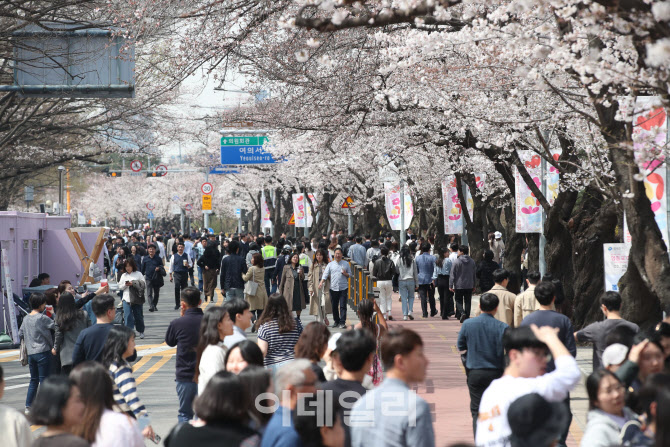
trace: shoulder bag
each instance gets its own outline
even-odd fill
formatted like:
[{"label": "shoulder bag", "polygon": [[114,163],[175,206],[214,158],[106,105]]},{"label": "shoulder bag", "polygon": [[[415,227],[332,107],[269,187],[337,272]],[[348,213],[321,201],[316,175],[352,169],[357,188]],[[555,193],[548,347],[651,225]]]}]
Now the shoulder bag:
[{"label": "shoulder bag", "polygon": [[257,292],[258,288],[258,283],[254,282],[256,272],[254,271],[250,280],[245,283],[244,292],[246,294],[250,296],[255,296]]}]

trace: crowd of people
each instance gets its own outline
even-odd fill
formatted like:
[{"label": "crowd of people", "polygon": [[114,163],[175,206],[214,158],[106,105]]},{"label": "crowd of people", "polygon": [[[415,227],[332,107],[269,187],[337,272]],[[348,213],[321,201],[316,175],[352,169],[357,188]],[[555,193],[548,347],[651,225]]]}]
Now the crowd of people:
[{"label": "crowd of people", "polygon": [[[132,364],[137,358],[135,339],[144,337],[143,303],[146,294],[151,311],[156,311],[165,276],[174,283],[176,317],[169,325],[164,337],[166,345],[176,348],[175,374],[178,422],[163,441],[167,446],[214,445],[276,446],[432,446],[436,444],[429,405],[411,389],[425,379],[428,362],[420,335],[407,326],[390,326],[394,291],[400,295],[403,322],[414,320],[414,299],[419,298],[422,318],[455,318],[462,324],[456,342],[466,373],[474,438],[476,446],[565,446],[571,422],[570,395],[582,378],[576,362],[576,342],[593,344],[593,373],[585,380],[590,409],[581,446],[668,446],[670,437],[666,432],[670,394],[670,374],[663,372],[670,360],[670,318],[648,333],[621,317],[622,299],[616,292],[606,292],[600,300],[604,320],[575,331],[569,318],[557,311],[563,296],[559,281],[534,271],[525,272],[524,291],[511,287],[511,273],[502,268],[505,249],[498,232],[493,234],[479,264],[469,257],[469,247],[453,242],[443,248],[411,234],[403,247],[390,234],[380,238],[336,235],[309,240],[235,234],[230,240],[213,234],[191,235],[134,234],[109,240],[109,276],[118,282],[118,295],[109,293],[109,284],[81,297],[66,281],[47,294],[33,293],[28,300],[32,311],[23,320],[19,334],[24,341],[31,378],[26,399],[26,414],[32,423],[47,427],[35,441],[24,417],[0,405],[1,419],[16,446],[144,445],[144,439],[160,441],[133,376]],[[351,262],[368,269],[376,282],[380,298],[360,300],[355,309],[358,324],[346,325]],[[307,307],[316,320],[304,325],[300,315]],[[478,309],[472,309],[472,296],[480,288]],[[215,300],[218,285],[225,300]],[[200,306],[211,299],[221,305]],[[0,368],[0,398],[4,385]],[[257,332],[256,343],[247,337]],[[397,405],[389,411],[389,398]]]}]

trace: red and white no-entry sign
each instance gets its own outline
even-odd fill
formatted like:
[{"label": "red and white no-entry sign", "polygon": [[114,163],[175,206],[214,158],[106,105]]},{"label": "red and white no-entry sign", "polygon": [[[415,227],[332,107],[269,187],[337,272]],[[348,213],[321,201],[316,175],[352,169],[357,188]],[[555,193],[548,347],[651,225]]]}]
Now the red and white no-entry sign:
[{"label": "red and white no-entry sign", "polygon": [[203,183],[201,187],[201,190],[203,194],[208,195],[212,193],[213,189],[213,185],[211,183],[205,182],[207,183]]},{"label": "red and white no-entry sign", "polygon": [[166,175],[168,170],[167,166],[163,165],[157,165],[155,169],[156,173],[160,176],[164,176]]},{"label": "red and white no-entry sign", "polygon": [[135,160],[133,160],[130,165],[131,169],[133,172],[137,172],[141,171],[143,165],[141,161],[137,159]]}]

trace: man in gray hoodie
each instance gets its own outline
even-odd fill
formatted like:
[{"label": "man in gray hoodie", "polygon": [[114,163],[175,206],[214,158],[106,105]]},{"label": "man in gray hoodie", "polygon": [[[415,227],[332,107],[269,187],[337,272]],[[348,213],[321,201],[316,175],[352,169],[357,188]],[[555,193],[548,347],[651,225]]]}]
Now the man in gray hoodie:
[{"label": "man in gray hoodie", "polygon": [[470,315],[472,294],[475,288],[476,268],[475,262],[469,256],[469,247],[461,244],[458,248],[458,257],[453,263],[450,278],[450,290],[455,294],[456,310],[456,317],[462,324]]}]

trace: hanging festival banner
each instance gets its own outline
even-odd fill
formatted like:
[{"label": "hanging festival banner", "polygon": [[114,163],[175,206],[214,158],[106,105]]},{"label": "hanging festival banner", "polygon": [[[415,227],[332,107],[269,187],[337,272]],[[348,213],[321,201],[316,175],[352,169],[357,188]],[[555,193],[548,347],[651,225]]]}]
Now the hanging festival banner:
[{"label": "hanging festival banner", "polygon": [[292,194],[293,207],[295,219],[295,226],[298,227],[303,227],[303,228],[307,226],[307,214],[305,196],[301,192],[296,194]]},{"label": "hanging festival banner", "polygon": [[[442,194],[445,229],[445,234],[462,234],[464,229],[464,220],[462,216],[462,210],[456,187],[456,180],[455,176],[450,176],[442,182]],[[465,193],[469,215],[471,220],[473,217],[473,212],[474,204],[470,190],[466,187]],[[486,177],[486,173],[475,173],[475,177],[477,188],[481,189],[484,185]]]},{"label": "hanging festival banner", "polygon": [[272,228],[271,215],[269,208],[267,204],[265,196],[263,192],[262,197],[262,211],[261,228]]},{"label": "hanging festival banner", "polygon": [[[540,204],[518,171],[517,167],[514,168],[515,184],[516,220],[516,233],[542,233],[542,212]],[[541,189],[541,157],[530,151],[519,151],[519,156],[527,171],[537,186]]]},{"label": "hanging festival banner", "polygon": [[659,99],[654,97],[637,97],[633,117],[633,146],[635,159],[638,164],[643,160],[642,164],[649,173],[644,180],[646,194],[651,203],[651,208],[655,215],[655,219],[666,245],[670,246],[668,236],[668,221],[667,216],[668,204],[666,188],[667,170],[664,160],[663,151],[667,143],[668,124],[667,119],[667,114],[664,108],[654,105],[655,101],[660,103]]},{"label": "hanging festival banner", "polygon": [[605,291],[619,291],[618,286],[619,279],[627,272],[630,246],[624,243],[616,243],[612,244],[603,244],[604,257]]},{"label": "hanging festival banner", "polygon": [[[559,192],[559,182],[560,178],[558,169],[554,167],[551,163],[545,163],[548,169],[546,173],[547,184],[546,197],[549,204],[553,206]],[[562,153],[562,149],[556,149],[551,151],[552,157],[557,162]]]},{"label": "hanging festival banner", "polygon": [[[385,197],[386,212],[392,230],[401,230],[400,220],[401,204],[400,184],[384,183]],[[404,200],[404,231],[409,227],[414,214],[412,200],[410,195],[405,189]]]}]

